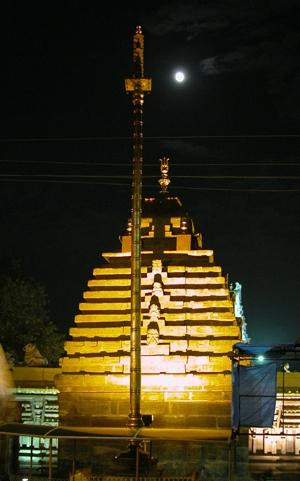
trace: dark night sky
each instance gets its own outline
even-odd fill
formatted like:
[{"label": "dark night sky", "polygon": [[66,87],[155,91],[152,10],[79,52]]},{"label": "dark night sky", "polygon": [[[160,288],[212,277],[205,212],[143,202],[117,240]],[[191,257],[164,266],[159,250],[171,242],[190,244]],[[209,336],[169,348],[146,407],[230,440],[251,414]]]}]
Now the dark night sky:
[{"label": "dark night sky", "polygon": [[[171,192],[179,195],[203,237],[205,247],[214,249],[216,261],[231,280],[242,283],[244,307],[250,337],[254,343],[293,343],[299,335],[300,289],[299,275],[300,117],[300,9],[296,0],[214,1],[201,2],[163,2],[135,11],[131,3],[125,7],[95,5],[91,2],[60,2],[56,6],[47,2],[30,7],[30,2],[18,2],[6,12],[5,50],[8,54],[7,65],[2,72],[6,84],[2,91],[1,114],[1,194],[1,255],[20,259],[26,273],[45,285],[49,294],[51,316],[64,330],[71,326],[93,267],[101,265],[100,252],[119,249],[118,236],[124,231],[130,209],[131,145],[131,98],[124,93],[124,78],[131,76],[132,38],[136,24],[142,24],[145,37],[145,72],[153,80],[153,92],[145,98],[144,135],[144,193],[154,193],[159,173],[159,157],[167,154],[171,160]],[[172,75],[179,66],[188,74],[186,82],[179,85],[174,82]],[[221,176],[215,180],[196,176]],[[223,176],[240,176],[230,180]]]}]

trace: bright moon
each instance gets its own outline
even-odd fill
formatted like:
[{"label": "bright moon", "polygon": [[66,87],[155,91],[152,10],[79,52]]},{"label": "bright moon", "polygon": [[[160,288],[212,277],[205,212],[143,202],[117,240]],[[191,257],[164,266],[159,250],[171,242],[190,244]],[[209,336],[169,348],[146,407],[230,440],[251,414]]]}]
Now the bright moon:
[{"label": "bright moon", "polygon": [[185,77],[184,73],[182,72],[176,72],[175,76],[175,80],[180,83],[184,81]]}]

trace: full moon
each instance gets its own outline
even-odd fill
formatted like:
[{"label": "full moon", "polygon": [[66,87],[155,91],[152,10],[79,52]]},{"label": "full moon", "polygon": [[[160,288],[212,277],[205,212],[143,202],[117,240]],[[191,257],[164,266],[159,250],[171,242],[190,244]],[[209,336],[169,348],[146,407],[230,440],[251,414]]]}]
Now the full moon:
[{"label": "full moon", "polygon": [[185,78],[185,76],[183,72],[179,71],[175,73],[175,80],[179,83],[183,82]]}]

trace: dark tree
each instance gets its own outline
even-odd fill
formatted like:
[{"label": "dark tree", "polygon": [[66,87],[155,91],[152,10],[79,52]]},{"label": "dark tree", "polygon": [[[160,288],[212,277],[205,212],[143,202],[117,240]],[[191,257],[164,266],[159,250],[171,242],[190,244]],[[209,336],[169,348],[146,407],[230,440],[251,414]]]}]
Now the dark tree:
[{"label": "dark tree", "polygon": [[49,303],[45,288],[33,280],[23,277],[20,273],[19,268],[3,269],[0,278],[0,343],[2,344],[4,351],[11,353],[14,357],[16,362],[22,361],[24,357],[23,347],[29,343],[35,343],[42,355],[46,357],[50,364],[56,364],[60,356],[63,352],[63,340],[64,336],[59,332],[55,324],[49,320],[48,304]]}]

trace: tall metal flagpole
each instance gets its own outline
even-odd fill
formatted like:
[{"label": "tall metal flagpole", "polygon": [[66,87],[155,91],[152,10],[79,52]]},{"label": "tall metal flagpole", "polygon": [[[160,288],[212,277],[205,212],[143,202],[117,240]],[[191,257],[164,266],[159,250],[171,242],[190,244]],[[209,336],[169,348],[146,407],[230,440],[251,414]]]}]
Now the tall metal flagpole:
[{"label": "tall metal flagpole", "polygon": [[143,37],[141,26],[137,26],[133,39],[133,77],[125,80],[125,89],[127,93],[132,92],[133,118],[133,170],[131,219],[132,223],[131,240],[131,336],[130,359],[130,409],[128,426],[134,428],[141,426],[143,424],[140,410],[141,392],[141,278],[141,216],[142,182],[143,140],[143,114],[144,92],[151,92],[151,79],[144,78],[144,35]]}]

